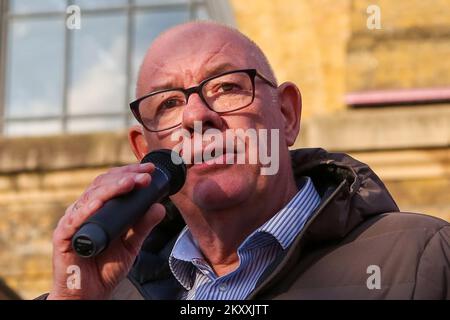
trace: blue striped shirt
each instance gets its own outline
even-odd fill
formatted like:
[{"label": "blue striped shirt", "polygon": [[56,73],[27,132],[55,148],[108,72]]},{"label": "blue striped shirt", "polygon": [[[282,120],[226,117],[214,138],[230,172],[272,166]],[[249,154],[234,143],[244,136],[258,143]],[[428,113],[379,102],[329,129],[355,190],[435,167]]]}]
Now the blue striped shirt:
[{"label": "blue striped shirt", "polygon": [[295,238],[299,234],[309,217],[320,202],[320,198],[310,178],[304,177],[301,189],[286,206],[244,240],[237,250],[239,261],[239,267],[228,274],[218,277],[205,259],[195,240],[187,227],[181,232],[169,257],[169,265],[174,276],[187,291],[184,298],[188,300],[241,300],[246,298],[254,289],[258,280],[266,269],[276,257],[290,246]]}]

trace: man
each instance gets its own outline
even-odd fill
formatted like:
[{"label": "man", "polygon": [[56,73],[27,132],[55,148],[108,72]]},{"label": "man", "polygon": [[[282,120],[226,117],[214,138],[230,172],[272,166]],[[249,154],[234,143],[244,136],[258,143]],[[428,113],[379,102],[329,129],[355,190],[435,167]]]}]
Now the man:
[{"label": "man", "polygon": [[[223,132],[240,129],[275,130],[278,136],[267,140],[266,150],[279,142],[278,167],[276,174],[261,174],[263,165],[259,163],[212,164],[198,163],[189,166],[186,182],[181,191],[171,197],[165,208],[160,204],[153,205],[140,221],[98,257],[90,259],[79,258],[73,251],[70,244],[71,238],[82,223],[109,199],[150,183],[153,164],[131,165],[113,169],[96,178],[79,199],[69,207],[54,232],[53,277],[54,283],[48,299],[353,299],[450,299],[450,225],[444,221],[419,214],[401,213],[380,179],[365,165],[344,154],[331,154],[321,149],[306,149],[289,152],[288,147],[293,145],[300,129],[301,97],[296,85],[289,82],[278,85],[265,56],[255,44],[237,31],[214,23],[198,22],[174,27],[156,39],[148,51],[141,68],[137,88],[137,101],[132,104],[133,112],[142,126],[133,126],[129,131],[129,142],[139,161],[150,151],[163,148],[174,149],[178,142],[173,140],[173,134],[184,130],[194,139],[210,128]],[[81,287],[67,287],[67,267],[77,265],[81,273]],[[245,142],[244,151],[247,161],[256,148]],[[203,126],[200,132],[194,128],[197,122]]]}]

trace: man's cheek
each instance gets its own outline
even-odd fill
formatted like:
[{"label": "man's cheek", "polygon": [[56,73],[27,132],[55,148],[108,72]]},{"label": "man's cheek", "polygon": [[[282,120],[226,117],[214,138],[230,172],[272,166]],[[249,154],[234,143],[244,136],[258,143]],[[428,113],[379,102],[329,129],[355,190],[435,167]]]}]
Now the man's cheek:
[{"label": "man's cheek", "polygon": [[[151,133],[146,135],[146,139],[149,146],[150,150],[164,149],[168,149],[173,150],[178,146],[180,140],[181,142],[182,140],[179,134],[177,135],[178,130],[173,132],[165,132]],[[179,137],[179,142],[178,140],[174,140],[173,136],[178,137]]]},{"label": "man's cheek", "polygon": [[278,129],[269,129],[271,130],[262,129],[260,132],[259,154],[259,158],[261,165],[261,175],[274,175],[278,173],[279,167],[279,150],[280,134]]}]

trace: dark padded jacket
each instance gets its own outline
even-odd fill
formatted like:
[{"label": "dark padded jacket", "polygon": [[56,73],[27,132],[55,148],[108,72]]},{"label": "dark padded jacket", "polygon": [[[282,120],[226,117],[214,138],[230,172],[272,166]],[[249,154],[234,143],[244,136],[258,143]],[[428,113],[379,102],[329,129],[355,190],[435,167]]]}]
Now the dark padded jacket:
[{"label": "dark padded jacket", "polygon": [[[327,152],[322,149],[301,149],[292,152],[292,164],[295,177],[310,176],[323,200],[292,245],[267,268],[249,299],[450,299],[450,225],[445,221],[425,215],[401,212],[382,182],[368,166],[344,154]],[[148,237],[129,275],[114,291],[113,299],[178,299],[184,290],[172,275],[168,265],[168,257],[178,235],[184,224],[173,205],[167,203],[169,215]]]}]

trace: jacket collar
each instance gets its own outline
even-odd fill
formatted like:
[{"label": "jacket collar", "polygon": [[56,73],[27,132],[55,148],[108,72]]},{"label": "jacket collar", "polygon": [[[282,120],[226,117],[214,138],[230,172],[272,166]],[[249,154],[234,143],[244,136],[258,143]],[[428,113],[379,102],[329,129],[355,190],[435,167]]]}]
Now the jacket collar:
[{"label": "jacket collar", "polygon": [[[340,239],[362,222],[372,216],[387,212],[399,211],[398,207],[382,181],[367,165],[343,153],[331,153],[319,148],[301,149],[291,152],[293,170],[296,177],[304,175],[311,177],[322,199],[321,211],[317,216],[314,223],[308,228],[308,239],[316,241],[324,241]],[[331,200],[329,196],[340,186],[339,192],[335,193]]]}]

